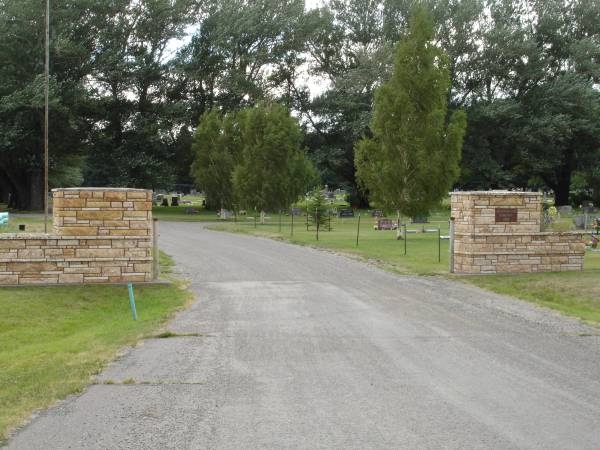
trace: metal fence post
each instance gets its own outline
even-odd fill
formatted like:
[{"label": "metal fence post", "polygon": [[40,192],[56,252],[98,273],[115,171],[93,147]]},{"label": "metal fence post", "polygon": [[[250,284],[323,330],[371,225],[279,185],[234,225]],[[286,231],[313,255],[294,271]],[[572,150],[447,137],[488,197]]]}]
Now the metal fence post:
[{"label": "metal fence post", "polygon": [[449,256],[450,260],[450,273],[454,273],[454,247],[455,223],[455,219],[454,217],[450,217],[450,233],[449,240],[450,240],[449,244],[450,254]]},{"label": "metal fence post", "polygon": [[320,220],[318,210],[319,209],[315,208],[315,213],[316,231],[316,239],[318,242],[319,238],[319,224]]},{"label": "metal fence post", "polygon": [[438,227],[438,263],[442,262],[441,261],[441,229],[442,228]]}]

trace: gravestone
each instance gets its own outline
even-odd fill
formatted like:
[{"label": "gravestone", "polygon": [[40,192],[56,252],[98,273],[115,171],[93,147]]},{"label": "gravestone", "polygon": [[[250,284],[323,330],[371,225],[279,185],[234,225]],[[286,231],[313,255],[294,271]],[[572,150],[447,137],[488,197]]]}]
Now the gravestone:
[{"label": "gravestone", "polygon": [[568,214],[572,213],[572,206],[568,205],[558,206],[558,212],[561,214]]},{"label": "gravestone", "polygon": [[411,223],[417,224],[421,224],[428,223],[428,216],[416,216],[411,218]]},{"label": "gravestone", "polygon": [[582,230],[586,228],[586,218],[588,218],[584,215],[578,215],[580,216],[576,216],[572,219],[576,229]]},{"label": "gravestone", "polygon": [[225,209],[221,209],[219,215],[220,218],[224,220],[229,219],[232,217],[233,217],[233,212],[229,210]]},{"label": "gravestone", "polygon": [[397,224],[390,219],[386,219],[384,218],[382,219],[378,219],[374,227],[375,230],[393,230],[397,229]]},{"label": "gravestone", "polygon": [[589,203],[585,205],[584,205],[582,209],[584,214],[592,214],[596,212],[596,208],[594,207],[593,203]]}]

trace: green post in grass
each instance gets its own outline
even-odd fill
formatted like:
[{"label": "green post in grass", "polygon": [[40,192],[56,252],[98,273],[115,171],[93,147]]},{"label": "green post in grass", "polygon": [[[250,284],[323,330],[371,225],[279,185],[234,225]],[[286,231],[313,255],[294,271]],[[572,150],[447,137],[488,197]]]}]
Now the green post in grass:
[{"label": "green post in grass", "polygon": [[406,243],[407,237],[407,223],[403,224],[404,228],[404,254],[406,257],[407,253],[407,241]]},{"label": "green post in grass", "polygon": [[132,283],[128,283],[129,300],[133,318],[133,320],[137,321],[137,314],[133,289],[133,287]]},{"label": "green post in grass", "polygon": [[291,231],[290,235],[293,236],[294,228],[294,212],[292,208],[291,215]]},{"label": "green post in grass", "polygon": [[279,210],[279,223],[278,232],[281,233],[282,219],[282,212],[283,211]]}]

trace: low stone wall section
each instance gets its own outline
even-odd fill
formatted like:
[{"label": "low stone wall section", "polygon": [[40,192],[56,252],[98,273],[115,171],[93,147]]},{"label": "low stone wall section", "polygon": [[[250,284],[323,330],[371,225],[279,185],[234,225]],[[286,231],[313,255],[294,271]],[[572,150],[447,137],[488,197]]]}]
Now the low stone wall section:
[{"label": "low stone wall section", "polygon": [[153,280],[154,252],[151,191],[138,189],[92,188],[53,189],[53,212],[54,234],[0,234],[0,285],[109,283],[148,282]]},{"label": "low stone wall section", "polygon": [[146,237],[112,237],[108,239],[100,237],[88,237],[30,234],[0,234],[0,284],[8,285],[29,284],[109,283],[140,282],[152,281],[153,260],[152,255],[152,241]]},{"label": "low stone wall section", "polygon": [[582,270],[585,248],[582,234],[573,232],[555,233],[546,233],[478,235],[462,234],[455,237],[454,268],[457,273],[481,274],[490,273],[511,273]]}]

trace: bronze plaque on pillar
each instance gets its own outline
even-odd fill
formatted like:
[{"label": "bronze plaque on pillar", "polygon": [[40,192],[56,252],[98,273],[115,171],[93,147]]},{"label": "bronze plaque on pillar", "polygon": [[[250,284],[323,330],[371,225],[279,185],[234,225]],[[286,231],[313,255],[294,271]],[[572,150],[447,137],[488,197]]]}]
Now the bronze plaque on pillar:
[{"label": "bronze plaque on pillar", "polygon": [[517,222],[517,208],[495,208],[495,223],[502,222]]}]

